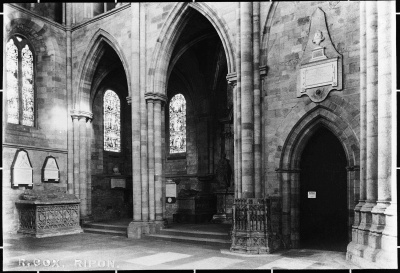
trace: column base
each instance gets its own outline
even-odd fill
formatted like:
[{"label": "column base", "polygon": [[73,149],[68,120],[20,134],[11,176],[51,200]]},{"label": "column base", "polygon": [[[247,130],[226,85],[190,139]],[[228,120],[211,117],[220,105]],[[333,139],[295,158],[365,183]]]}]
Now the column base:
[{"label": "column base", "polygon": [[384,234],[383,234],[381,239],[382,249],[377,253],[375,258],[376,260],[376,264],[381,268],[388,268],[393,269],[398,268],[398,260],[397,251],[398,253],[397,244],[397,237],[388,236]]},{"label": "column base", "polygon": [[80,224],[81,226],[87,223],[95,221],[94,220],[92,215],[88,215],[86,216],[81,216],[80,220]]},{"label": "column base", "polygon": [[155,221],[131,221],[127,229],[127,234],[128,238],[138,239],[142,238],[143,235],[156,233],[157,229],[159,232],[159,225],[158,223],[157,225]]}]

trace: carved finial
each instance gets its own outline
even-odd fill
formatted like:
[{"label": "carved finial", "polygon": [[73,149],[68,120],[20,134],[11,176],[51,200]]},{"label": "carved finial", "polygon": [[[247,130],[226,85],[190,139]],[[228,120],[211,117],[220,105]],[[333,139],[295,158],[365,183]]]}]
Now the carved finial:
[{"label": "carved finial", "polygon": [[312,41],[315,44],[319,46],[321,42],[325,40],[325,38],[322,33],[322,31],[318,30],[317,30]]}]

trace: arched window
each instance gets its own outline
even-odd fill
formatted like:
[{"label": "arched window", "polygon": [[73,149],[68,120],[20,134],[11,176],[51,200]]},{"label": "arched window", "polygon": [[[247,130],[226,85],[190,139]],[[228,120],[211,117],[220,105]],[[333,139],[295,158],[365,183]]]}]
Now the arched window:
[{"label": "arched window", "polygon": [[120,100],[118,96],[115,92],[111,90],[107,90],[104,94],[103,102],[104,108],[104,150],[112,152],[121,152],[121,138],[120,107]]},{"label": "arched window", "polygon": [[177,94],[171,98],[169,109],[169,130],[170,154],[177,153],[186,153],[186,100],[182,94]]},{"label": "arched window", "polygon": [[20,36],[12,36],[6,44],[7,86],[7,120],[9,123],[20,124],[28,126],[34,126],[35,121],[35,117],[34,113],[35,109],[34,104],[34,59],[32,48],[26,39]]}]

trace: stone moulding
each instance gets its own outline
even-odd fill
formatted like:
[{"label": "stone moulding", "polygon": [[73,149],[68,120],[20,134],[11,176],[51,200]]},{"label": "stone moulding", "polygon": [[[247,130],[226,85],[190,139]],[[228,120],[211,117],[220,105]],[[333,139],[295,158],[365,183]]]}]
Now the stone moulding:
[{"label": "stone moulding", "polygon": [[33,200],[20,200],[16,201],[16,207],[19,212],[19,228],[17,232],[39,238],[44,237],[56,236],[70,234],[74,234],[83,232],[80,226],[79,219],[80,219],[79,206],[80,201],[76,199],[74,200],[53,200],[49,201]]}]

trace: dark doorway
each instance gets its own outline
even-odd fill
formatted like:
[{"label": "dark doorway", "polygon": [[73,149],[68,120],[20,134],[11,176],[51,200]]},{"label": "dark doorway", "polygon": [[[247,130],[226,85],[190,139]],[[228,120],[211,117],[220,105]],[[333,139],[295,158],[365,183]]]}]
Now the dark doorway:
[{"label": "dark doorway", "polygon": [[300,179],[300,247],[341,251],[345,251],[347,243],[347,223],[348,219],[347,210],[347,189],[346,156],[343,148],[337,137],[332,134],[328,129],[322,127],[315,132],[306,145],[302,154],[300,166],[301,170]]}]

